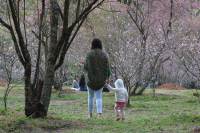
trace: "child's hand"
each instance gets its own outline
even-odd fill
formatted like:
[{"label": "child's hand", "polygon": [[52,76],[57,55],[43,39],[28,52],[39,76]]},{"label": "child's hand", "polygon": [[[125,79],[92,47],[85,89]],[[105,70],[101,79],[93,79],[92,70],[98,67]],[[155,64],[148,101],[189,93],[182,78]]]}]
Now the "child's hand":
[{"label": "child's hand", "polygon": [[106,84],[109,84],[110,82],[110,80],[108,78],[106,81]]}]

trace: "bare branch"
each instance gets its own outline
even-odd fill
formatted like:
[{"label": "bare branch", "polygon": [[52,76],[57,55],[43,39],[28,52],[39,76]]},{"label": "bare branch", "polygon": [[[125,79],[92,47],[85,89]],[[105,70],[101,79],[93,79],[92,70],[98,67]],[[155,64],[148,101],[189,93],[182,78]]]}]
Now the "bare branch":
[{"label": "bare branch", "polygon": [[[86,7],[76,20],[70,25],[66,31],[63,31],[63,33],[61,37],[59,42],[58,43],[56,51],[55,49],[55,53],[54,55],[56,56],[56,60],[59,55],[60,57],[57,62],[58,62],[58,63],[55,68],[56,69],[58,69],[63,62],[65,54],[66,54],[66,52],[70,46],[78,31],[88,15],[88,14],[99,6],[105,1],[103,0],[97,4],[95,6],[95,3],[99,0],[95,0],[89,4],[88,7]],[[70,36],[69,36],[73,30],[76,25],[77,27],[74,33],[71,38],[70,40]],[[64,21],[63,27],[65,24],[65,23],[68,24],[67,22],[64,22],[67,21],[69,19],[64,19]],[[57,52],[61,49],[62,49],[61,53]],[[68,10],[69,6],[68,9],[66,6],[66,10]],[[69,13],[65,11],[63,11],[66,13]],[[64,13],[64,18],[66,17]],[[65,3],[68,4],[70,3]],[[62,28],[64,29],[64,27]],[[67,35],[68,33],[68,37]]]},{"label": "bare branch", "polygon": [[39,77],[39,71],[40,73],[39,69],[40,71],[40,62],[41,58],[40,60],[41,56],[41,44],[43,40],[42,39],[42,33],[43,23],[43,19],[45,12],[45,0],[42,0],[42,10],[40,15],[38,15],[38,18],[40,18],[39,25],[39,33],[38,40],[39,38],[38,47],[37,55],[36,68],[34,77],[33,86],[34,84],[34,88],[36,88],[36,83],[37,83],[39,79],[38,75]]},{"label": "bare branch", "polygon": [[7,0],[9,1],[10,11],[11,9],[12,21],[13,19],[15,29],[18,37],[19,43],[18,43],[20,47],[20,50],[23,56],[26,63],[30,64],[31,59],[30,56],[30,55],[26,46],[25,45],[24,39],[21,31],[19,21],[17,19],[16,13],[17,14],[15,10],[16,6],[15,8],[13,0]]},{"label": "bare branch", "polygon": [[0,23],[9,30],[12,28],[12,27],[3,20],[2,19],[0,16]]},{"label": "bare branch", "polygon": [[12,38],[15,46],[15,49],[17,53],[19,58],[23,65],[25,65],[25,61],[23,56],[18,46],[17,40],[12,27],[0,18],[0,23],[10,31],[11,35]]},{"label": "bare branch", "polygon": [[39,41],[41,41],[41,42],[45,47],[46,43],[44,40],[40,39],[39,35],[34,31],[32,29],[32,32]]}]

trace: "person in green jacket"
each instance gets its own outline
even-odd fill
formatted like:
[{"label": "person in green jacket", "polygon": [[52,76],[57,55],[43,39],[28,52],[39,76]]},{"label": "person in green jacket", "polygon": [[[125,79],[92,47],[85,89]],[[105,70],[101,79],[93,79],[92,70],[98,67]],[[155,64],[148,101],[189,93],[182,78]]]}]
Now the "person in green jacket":
[{"label": "person in green jacket", "polygon": [[84,68],[87,73],[88,80],[87,84],[88,92],[88,110],[90,119],[92,117],[93,107],[94,95],[96,98],[96,110],[98,115],[101,116],[102,112],[102,91],[107,79],[109,78],[110,74],[110,69],[108,57],[106,53],[102,50],[102,45],[101,40],[100,40],[96,38],[92,41],[91,51],[87,54],[86,60],[84,66]]}]

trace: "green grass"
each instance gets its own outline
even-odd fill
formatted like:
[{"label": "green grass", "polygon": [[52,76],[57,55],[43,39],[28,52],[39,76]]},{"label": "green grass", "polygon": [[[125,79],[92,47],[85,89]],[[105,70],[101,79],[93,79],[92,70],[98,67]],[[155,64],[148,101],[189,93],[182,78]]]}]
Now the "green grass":
[{"label": "green grass", "polygon": [[[88,120],[87,113],[87,92],[65,93],[59,96],[57,91],[53,93],[49,110],[48,117],[44,119],[36,119],[26,118],[24,114],[24,90],[20,87],[15,87],[11,92],[9,96],[8,103],[9,111],[4,111],[3,104],[0,104],[0,132],[11,132],[20,133],[27,132],[46,133],[50,132],[57,133],[100,133],[104,132],[107,133],[147,133],[162,133],[160,132],[169,133],[167,132],[176,133],[186,133],[191,132],[193,128],[200,125],[200,107],[197,98],[192,96],[192,90],[156,90],[157,94],[157,97],[152,97],[152,93],[151,90],[147,90],[143,96],[139,96],[131,97],[131,106],[128,108],[126,108],[126,120],[123,122],[119,122],[115,121],[115,115],[113,110],[114,102],[114,93],[103,93],[103,102],[104,110],[103,117],[99,119],[94,114],[94,118]],[[0,87],[0,102],[2,103],[2,98],[4,90]]]}]

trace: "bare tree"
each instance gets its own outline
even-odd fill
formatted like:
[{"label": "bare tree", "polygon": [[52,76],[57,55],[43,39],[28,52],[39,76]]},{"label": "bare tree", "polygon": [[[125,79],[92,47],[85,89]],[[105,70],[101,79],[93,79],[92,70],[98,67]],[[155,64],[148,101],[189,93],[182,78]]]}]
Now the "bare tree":
[{"label": "bare tree", "polygon": [[[26,1],[21,1],[7,0],[8,24],[1,16],[0,21],[1,25],[8,29],[11,35],[17,55],[24,68],[25,96],[25,112],[26,116],[39,117],[45,117],[47,114],[50,101],[52,86],[53,85],[55,72],[63,63],[65,55],[75,37],[81,26],[90,12],[103,3],[104,0],[94,0],[90,1],[84,0],[83,1],[79,0],[74,1],[70,0],[65,0],[63,4],[63,12],[57,0],[50,0],[50,24],[49,22],[50,30],[50,36],[49,43],[45,45],[45,56],[46,54],[45,62],[44,77],[39,78],[40,72],[39,70],[41,65],[40,62],[41,55],[40,54],[41,45],[44,41],[43,38],[43,34],[44,16],[47,12],[46,11],[46,4],[45,0],[38,1],[41,3],[41,11],[39,17],[39,25],[38,31],[35,35],[38,39],[38,44],[37,61],[35,71],[35,73],[32,77],[32,59],[30,53],[29,47],[30,45],[27,36],[27,26],[25,22],[26,18]],[[59,29],[59,16],[62,21],[61,27],[62,27],[61,31]],[[20,7],[22,2],[24,8]],[[25,13],[21,14],[21,9]],[[60,31],[60,35],[58,36],[58,31]],[[76,4],[76,8],[72,7]],[[74,11],[76,15],[73,15]],[[33,77],[33,83],[32,79]]]}]

